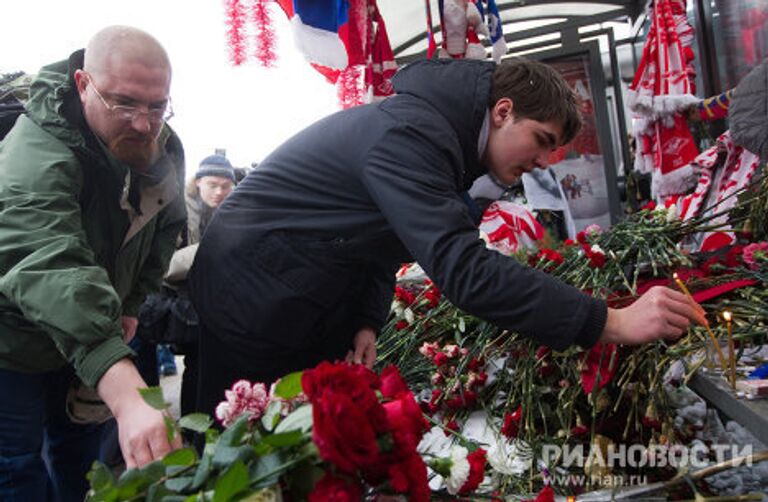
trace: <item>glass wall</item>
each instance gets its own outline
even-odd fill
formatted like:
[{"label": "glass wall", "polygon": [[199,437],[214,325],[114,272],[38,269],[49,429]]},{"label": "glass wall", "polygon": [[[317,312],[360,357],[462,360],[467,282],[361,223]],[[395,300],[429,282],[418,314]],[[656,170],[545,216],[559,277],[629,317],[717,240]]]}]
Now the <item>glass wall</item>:
[{"label": "glass wall", "polygon": [[755,66],[768,56],[768,0],[712,0],[712,22],[717,58],[718,69],[721,85],[724,90],[732,88]]}]

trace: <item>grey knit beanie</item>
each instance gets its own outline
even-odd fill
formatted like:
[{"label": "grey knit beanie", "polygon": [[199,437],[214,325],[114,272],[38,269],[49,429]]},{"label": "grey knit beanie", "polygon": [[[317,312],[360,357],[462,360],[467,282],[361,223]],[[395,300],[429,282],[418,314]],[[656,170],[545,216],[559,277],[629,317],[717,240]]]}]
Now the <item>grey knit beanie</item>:
[{"label": "grey knit beanie", "polygon": [[226,157],[216,154],[207,157],[201,162],[195,176],[196,180],[206,176],[214,176],[228,178],[234,182],[236,181],[234,169]]}]

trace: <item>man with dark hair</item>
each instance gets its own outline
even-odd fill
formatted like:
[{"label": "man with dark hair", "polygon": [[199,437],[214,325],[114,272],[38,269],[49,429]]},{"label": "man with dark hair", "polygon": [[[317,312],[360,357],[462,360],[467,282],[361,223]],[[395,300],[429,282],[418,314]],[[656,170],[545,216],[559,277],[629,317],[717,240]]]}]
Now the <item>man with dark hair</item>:
[{"label": "man with dark hair", "polygon": [[485,247],[470,213],[465,192],[476,178],[489,171],[503,183],[510,183],[523,173],[546,166],[549,153],[572,138],[581,126],[574,95],[556,72],[542,64],[515,58],[499,65],[481,61],[422,61],[403,68],[393,80],[397,94],[379,103],[349,109],[327,117],[288,140],[261,163],[223,203],[204,235],[191,275],[192,297],[198,309],[202,329],[199,404],[203,411],[212,412],[227,387],[238,378],[269,382],[289,372],[310,367],[322,360],[346,359],[371,366],[375,359],[375,336],[385,321],[391,304],[397,264],[416,260],[450,301],[461,309],[558,349],[575,343],[587,348],[597,342],[636,343],[679,336],[692,320],[704,322],[702,309],[668,288],[655,288],[625,310],[608,309],[605,303]]},{"label": "man with dark hair", "polygon": [[126,345],[135,334],[137,310],[147,293],[158,290],[185,218],[183,191],[183,150],[177,135],[164,123],[170,116],[171,67],[166,52],[153,37],[135,28],[112,26],[97,33],[84,51],[74,52],[69,59],[44,67],[32,83],[26,109],[0,146],[0,500],[83,500],[87,489],[86,474],[98,455],[101,436],[99,423],[110,417],[98,403],[99,396],[117,420],[121,450],[128,467],[141,466],[164,455],[180,442],[169,443],[162,414],[145,403],[138,390],[145,385],[131,360],[132,352]]}]

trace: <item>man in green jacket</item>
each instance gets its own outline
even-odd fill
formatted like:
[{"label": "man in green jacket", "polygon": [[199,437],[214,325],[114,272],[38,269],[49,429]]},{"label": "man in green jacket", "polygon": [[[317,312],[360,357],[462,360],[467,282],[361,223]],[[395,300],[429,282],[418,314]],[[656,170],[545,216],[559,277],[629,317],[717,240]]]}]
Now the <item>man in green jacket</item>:
[{"label": "man in green jacket", "polygon": [[80,397],[94,388],[118,422],[120,447],[128,467],[140,466],[161,457],[179,444],[168,441],[162,414],[145,404],[137,389],[145,386],[131,359],[133,353],[126,344],[135,334],[137,310],[147,293],[157,291],[185,219],[183,192],[183,149],[177,135],[164,123],[172,115],[169,95],[171,71],[167,53],[153,37],[135,28],[112,26],[97,33],[84,51],[75,52],[69,59],[43,68],[31,87],[27,109],[0,145],[0,500],[82,500],[87,486],[85,474],[98,454],[100,436],[95,417],[82,416]]}]

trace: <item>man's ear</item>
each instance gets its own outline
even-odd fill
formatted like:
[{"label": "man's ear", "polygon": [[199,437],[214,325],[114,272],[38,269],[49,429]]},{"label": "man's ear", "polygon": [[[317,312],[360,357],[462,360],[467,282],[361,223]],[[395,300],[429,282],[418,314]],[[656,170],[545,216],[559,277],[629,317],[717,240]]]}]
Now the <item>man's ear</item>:
[{"label": "man's ear", "polygon": [[513,116],[513,103],[511,99],[507,97],[502,97],[496,102],[491,111],[491,120],[494,125],[501,126],[505,120]]},{"label": "man's ear", "polygon": [[81,101],[83,101],[87,86],[88,82],[87,73],[83,70],[79,69],[74,72],[74,78],[78,93],[80,95]]}]

